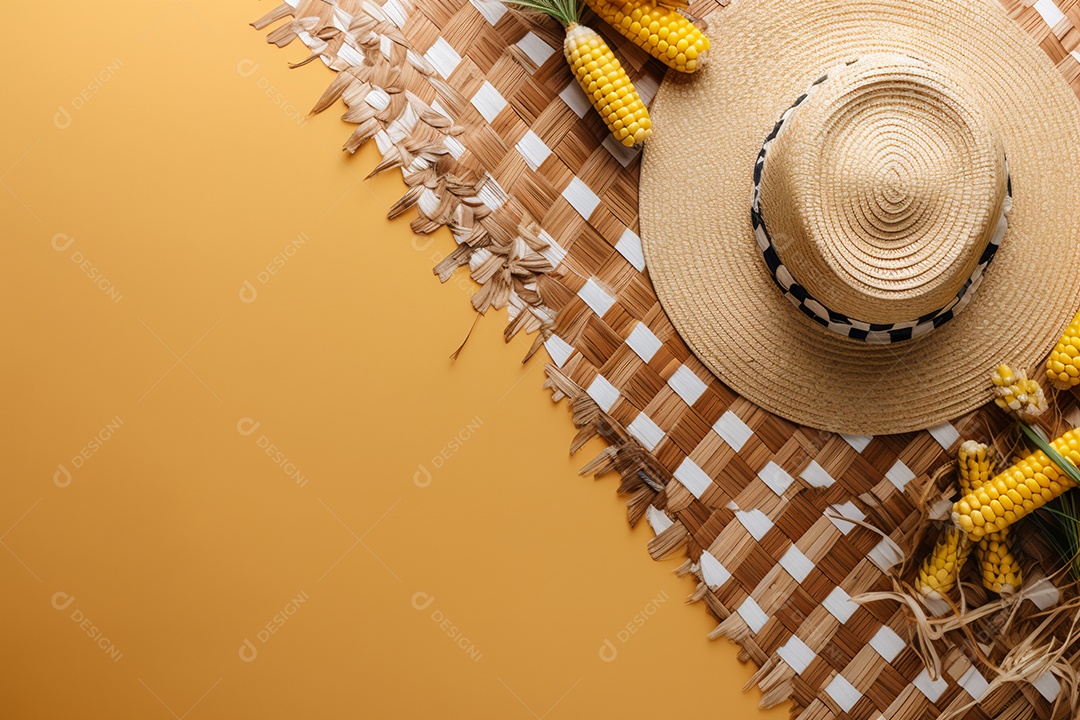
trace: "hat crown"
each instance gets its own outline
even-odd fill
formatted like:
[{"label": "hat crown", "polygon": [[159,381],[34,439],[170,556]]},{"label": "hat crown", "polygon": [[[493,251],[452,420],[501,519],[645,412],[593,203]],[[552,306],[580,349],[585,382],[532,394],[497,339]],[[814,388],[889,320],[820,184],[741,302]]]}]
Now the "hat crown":
[{"label": "hat crown", "polygon": [[770,147],[760,182],[760,208],[776,252],[797,283],[828,310],[865,323],[893,324],[912,321],[947,307],[970,282],[991,239],[999,231],[1009,182],[1003,147],[962,80],[930,62],[894,53],[870,54],[830,71],[805,100],[790,110]]}]

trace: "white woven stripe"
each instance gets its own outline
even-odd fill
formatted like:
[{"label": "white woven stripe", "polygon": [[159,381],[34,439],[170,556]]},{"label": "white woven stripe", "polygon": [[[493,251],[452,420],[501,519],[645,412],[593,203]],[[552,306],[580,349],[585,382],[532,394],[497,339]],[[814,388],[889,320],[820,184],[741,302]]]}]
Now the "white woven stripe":
[{"label": "white woven stripe", "polygon": [[530,129],[516,145],[516,149],[525,160],[531,170],[536,171],[551,154],[551,149]]},{"label": "white woven stripe", "polygon": [[870,645],[886,662],[891,663],[895,658],[906,646],[905,641],[890,628],[887,626],[882,626],[869,643]]},{"label": "white woven stripe", "polygon": [[645,262],[641,240],[639,236],[627,227],[614,248],[639,272],[643,271],[645,267]]},{"label": "white woven stripe", "polygon": [[739,417],[733,412],[728,410],[716,421],[712,429],[736,452],[740,451],[746,442],[753,434],[752,429]]},{"label": "white woven stripe", "polygon": [[680,464],[673,474],[674,478],[690,491],[696,498],[700,499],[702,495],[711,486],[712,481],[708,474],[687,457]]},{"label": "white woven stripe", "polygon": [[800,473],[800,477],[813,487],[829,487],[835,483],[835,479],[813,459],[804,470]]},{"label": "white woven stripe", "polygon": [[846,536],[857,525],[842,518],[845,518],[861,521],[865,520],[865,515],[850,501],[844,502],[846,503],[830,505],[826,515],[831,522]]},{"label": "white woven stripe", "polygon": [[498,0],[469,0],[473,5],[481,14],[489,24],[495,26],[498,22],[507,11],[506,6]]},{"label": "white woven stripe", "polygon": [[941,598],[927,597],[922,600],[933,617],[941,617],[953,612],[952,607],[949,602]]},{"label": "white woven stripe", "polygon": [[443,142],[448,149],[451,155],[455,160],[460,158],[464,153],[466,149],[464,145],[460,143],[457,139],[452,136],[448,135],[444,137]]},{"label": "white woven stripe", "polygon": [[901,461],[897,460],[886,474],[886,479],[896,487],[899,491],[903,492],[907,484],[917,476]]},{"label": "white woven stripe", "polygon": [[903,561],[904,556],[895,542],[888,538],[884,538],[870,551],[867,556],[874,564],[884,572]]},{"label": "white woven stripe", "polygon": [[762,480],[777,496],[782,496],[795,479],[780,466],[771,460],[758,474],[758,478]]},{"label": "white woven stripe", "polygon": [[606,314],[609,309],[615,304],[616,299],[607,292],[594,278],[589,278],[578,292],[578,296],[600,317]]},{"label": "white woven stripe", "polygon": [[792,636],[786,643],[777,649],[777,654],[798,674],[802,674],[809,666],[817,656],[798,636]]},{"label": "white woven stripe", "polygon": [[980,700],[985,694],[989,687],[988,681],[982,676],[973,664],[956,682],[976,701]]},{"label": "white woven stripe", "polygon": [[707,551],[703,551],[700,558],[700,564],[703,580],[710,589],[715,590],[724,585],[732,575],[717,558]]},{"label": "white woven stripe", "polygon": [[735,512],[735,517],[754,538],[759,543],[773,526],[772,521],[761,511],[757,509],[752,509],[747,511],[740,510]]},{"label": "white woven stripe", "polygon": [[626,341],[627,345],[645,362],[649,362],[655,354],[663,346],[660,341],[644,323],[638,322],[629,336]]},{"label": "white woven stripe", "polygon": [[[438,196],[431,189],[425,188],[422,192],[417,201],[418,209],[423,213],[427,213],[429,217],[438,206],[440,201]],[[480,254],[480,258],[485,259],[491,255],[489,250],[486,255]],[[478,266],[471,266],[472,271],[476,269]],[[483,247],[481,250],[485,250]]]},{"label": "white woven stripe", "polygon": [[[365,63],[365,58],[363,54],[346,43],[341,46],[338,51],[337,56],[340,60],[350,66],[361,66]],[[382,50],[383,39],[388,39],[385,35],[380,38],[380,50]]]},{"label": "white woven stripe", "polygon": [[600,203],[600,199],[587,184],[575,176],[563,191],[562,196],[583,218],[588,219]]},{"label": "white woven stripe", "polygon": [[736,611],[754,634],[760,633],[765,624],[768,622],[769,617],[761,608],[752,597],[748,596]]},{"label": "white woven stripe", "polygon": [[397,0],[386,0],[381,7],[388,19],[400,28],[406,24],[408,16],[406,8]]},{"label": "white woven stripe", "polygon": [[801,584],[809,573],[813,570],[815,566],[813,562],[808,558],[793,544],[779,560],[779,563],[784,569],[796,582]]},{"label": "white woven stripe", "polygon": [[950,449],[956,441],[960,439],[960,434],[954,426],[950,422],[945,422],[927,429],[928,431],[941,446],[946,450]]},{"label": "white woven stripe", "polygon": [[385,21],[389,19],[380,5],[370,0],[363,0],[361,6],[365,12],[377,21]]},{"label": "white woven stripe", "polygon": [[461,57],[447,41],[440,36],[424,55],[428,61],[442,77],[443,79],[447,79],[461,62]]},{"label": "white woven stripe", "polygon": [[486,174],[483,183],[476,197],[488,208],[492,210],[496,210],[504,205],[508,199],[507,193],[495,179],[490,174]]},{"label": "white woven stripe", "polygon": [[[493,254],[486,248],[479,248],[470,256],[469,265],[471,271],[475,272]],[[438,198],[429,190],[425,190],[425,194],[420,197],[422,201],[427,199],[429,203],[438,203]]]},{"label": "white woven stripe", "polygon": [[628,166],[640,153],[640,149],[625,146],[620,143],[610,134],[607,133],[601,145],[624,167]]},{"label": "white woven stripe", "polygon": [[1025,592],[1025,596],[1033,602],[1041,610],[1046,610],[1059,602],[1060,598],[1060,592],[1052,582],[1046,578],[1041,578],[1029,586]]},{"label": "white woven stripe", "polygon": [[840,587],[835,587],[822,603],[822,606],[842,624],[846,622],[859,607],[859,605],[851,601],[849,594]]},{"label": "white woven stripe", "polygon": [[863,452],[873,439],[871,436],[841,434],[841,437],[860,454]]},{"label": "white woven stripe", "polygon": [[300,28],[297,32],[297,36],[300,41],[311,50],[312,54],[316,54],[323,57],[324,64],[330,65],[331,59],[328,55],[324,55],[327,47],[327,43],[319,38],[313,37],[310,33]]},{"label": "white woven stripe", "polygon": [[685,365],[681,365],[667,382],[674,392],[689,406],[693,406],[705,391],[707,387],[706,383],[699,378]]},{"label": "white woven stripe", "polygon": [[1054,28],[1065,16],[1059,8],[1050,0],[1037,0],[1033,6],[1050,28]]},{"label": "white woven stripe", "polygon": [[533,62],[538,67],[542,66],[550,56],[554,54],[555,50],[536,34],[530,31],[520,40],[516,44]]},{"label": "white woven stripe", "polygon": [[1053,702],[1058,696],[1061,690],[1061,686],[1058,680],[1048,671],[1031,683],[1048,702]]},{"label": "white woven stripe", "polygon": [[639,413],[632,423],[627,427],[627,431],[642,443],[643,446],[650,452],[657,446],[664,436],[663,430],[658,426],[647,416],[643,413]]},{"label": "white woven stripe", "polygon": [[863,696],[843,675],[837,674],[824,689],[825,691],[845,713],[849,713],[854,706]]},{"label": "white woven stripe", "polygon": [[562,367],[573,353],[574,348],[557,335],[552,334],[544,343],[546,349],[556,366]]},{"label": "white woven stripe", "polygon": [[347,32],[351,23],[353,16],[346,12],[340,6],[334,6],[331,21],[334,27],[340,31]]},{"label": "white woven stripe", "polygon": [[948,687],[948,681],[941,677],[936,680],[931,680],[929,674],[924,667],[912,683],[931,703],[936,702]]},{"label": "white woven stripe", "polygon": [[584,116],[591,108],[591,103],[578,83],[576,81],[571,83],[558,95],[575,113],[580,118]]},{"label": "white woven stripe", "polygon": [[658,535],[673,525],[673,521],[662,511],[650,504],[646,510],[646,518],[652,528],[654,533]]},{"label": "white woven stripe", "polygon": [[546,247],[538,251],[540,255],[546,259],[555,268],[559,266],[567,255],[567,251],[555,241],[553,237],[543,230],[537,233],[540,240],[546,243]]},{"label": "white woven stripe", "polygon": [[586,391],[589,396],[594,400],[603,412],[609,413],[612,407],[619,398],[620,394],[619,390],[616,388],[599,373],[590,384]]},{"label": "white woven stripe", "polygon": [[493,122],[500,112],[507,106],[507,102],[494,86],[485,80],[471,100],[472,104],[482,116],[489,124]]}]

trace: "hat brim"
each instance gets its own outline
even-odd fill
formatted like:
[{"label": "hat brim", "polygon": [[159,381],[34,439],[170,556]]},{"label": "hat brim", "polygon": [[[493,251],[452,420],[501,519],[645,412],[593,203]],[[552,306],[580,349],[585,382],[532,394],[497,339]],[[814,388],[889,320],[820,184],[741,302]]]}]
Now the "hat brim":
[{"label": "hat brim", "polygon": [[[991,399],[990,373],[1000,362],[1035,372],[1080,305],[1080,112],[1075,95],[1042,50],[990,0],[801,0],[797,3],[738,0],[709,17],[713,53],[708,66],[688,77],[669,72],[650,110],[656,129],[644,153],[640,186],[641,234],[649,271],[659,299],[679,333],[705,365],[735,391],[761,407],[800,424],[843,433],[873,435],[921,430],[972,411]],[[817,77],[834,65],[871,52],[899,52],[948,65],[966,79],[1002,140],[1010,163],[1014,202],[1002,245],[972,303],[952,321],[922,338],[881,347],[845,338],[807,319],[779,292],[762,260],[753,235],[749,210],[755,157],[777,118]]]}]

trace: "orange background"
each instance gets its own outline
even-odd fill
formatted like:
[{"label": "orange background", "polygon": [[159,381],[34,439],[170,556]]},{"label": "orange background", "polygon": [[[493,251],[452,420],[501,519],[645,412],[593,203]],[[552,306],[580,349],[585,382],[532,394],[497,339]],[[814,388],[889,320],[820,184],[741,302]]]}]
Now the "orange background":
[{"label": "orange background", "polygon": [[382,219],[403,188],[397,173],[361,180],[378,160],[374,144],[350,158],[338,149],[352,129],[331,112],[304,122],[303,117],[332,76],[320,63],[290,71],[285,63],[307,57],[299,43],[279,51],[245,23],[271,9],[269,3],[198,0],[4,3],[8,24],[0,164],[4,313],[2,456],[6,481],[0,485],[0,570],[4,591],[0,718],[462,717],[555,718],[691,716],[757,717],[757,695],[739,692],[753,669],[738,663],[734,646],[704,637],[714,624],[702,606],[681,607],[694,585],[646,555],[649,527],[628,528],[614,478],[593,482],[575,471],[602,447],[595,441],[576,459],[566,457],[573,430],[568,413],[542,390],[542,362],[519,364],[532,338],[502,343],[505,313],[489,313],[454,366],[446,360],[473,322],[466,275],[440,286],[429,269],[453,244],[447,232],[416,239],[405,220]]}]

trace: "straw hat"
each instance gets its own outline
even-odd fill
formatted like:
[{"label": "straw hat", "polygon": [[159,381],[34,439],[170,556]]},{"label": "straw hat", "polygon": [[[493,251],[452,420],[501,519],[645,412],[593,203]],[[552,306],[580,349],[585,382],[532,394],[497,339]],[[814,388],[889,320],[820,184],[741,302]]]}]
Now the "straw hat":
[{"label": "straw hat", "polygon": [[923,429],[973,410],[991,398],[989,374],[999,362],[1032,369],[1045,357],[1080,305],[1080,117],[1075,96],[1043,52],[991,0],[802,0],[798,3],[737,0],[714,16],[710,35],[720,57],[693,77],[667,77],[651,109],[656,132],[645,151],[640,188],[641,233],[651,276],[664,309],[694,352],[714,373],[747,399],[800,424],[852,434],[882,434]]}]

